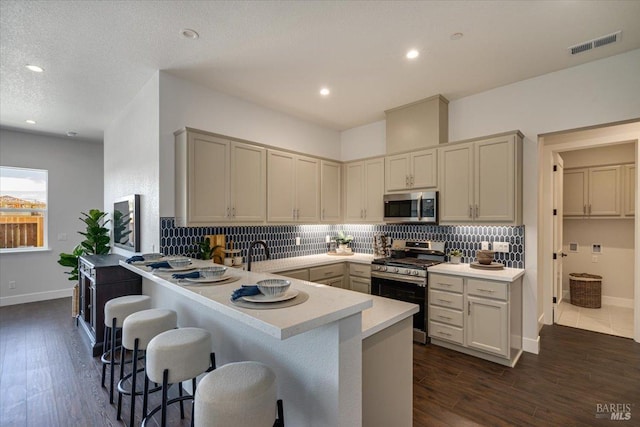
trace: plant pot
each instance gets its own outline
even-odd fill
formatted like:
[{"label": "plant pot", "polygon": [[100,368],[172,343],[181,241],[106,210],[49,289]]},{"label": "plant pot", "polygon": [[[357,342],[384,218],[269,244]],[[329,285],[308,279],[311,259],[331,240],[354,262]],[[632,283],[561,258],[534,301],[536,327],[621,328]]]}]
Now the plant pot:
[{"label": "plant pot", "polygon": [[450,263],[453,264],[460,264],[461,262],[462,257],[460,256],[450,256]]},{"label": "plant pot", "polygon": [[345,244],[339,244],[337,250],[338,253],[343,253],[348,252],[349,245]]}]

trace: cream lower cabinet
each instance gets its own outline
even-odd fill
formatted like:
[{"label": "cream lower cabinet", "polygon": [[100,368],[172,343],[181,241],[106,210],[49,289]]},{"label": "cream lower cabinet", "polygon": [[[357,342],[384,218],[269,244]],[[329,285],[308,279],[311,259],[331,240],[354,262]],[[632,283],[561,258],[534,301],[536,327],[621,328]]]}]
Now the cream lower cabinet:
[{"label": "cream lower cabinet", "polygon": [[177,226],[204,226],[218,223],[239,222],[263,222],[265,218],[266,190],[266,150],[260,147],[233,141],[213,135],[187,128],[175,133],[175,214]]},{"label": "cream lower cabinet", "polygon": [[300,222],[312,223],[320,221],[320,160],[318,159],[280,151],[268,150],[268,174],[267,179],[268,185],[267,222]]},{"label": "cream lower cabinet", "polygon": [[344,216],[344,221],[349,223],[376,222],[382,222],[384,214],[383,210],[384,180],[384,158],[377,158],[375,159],[347,163],[343,165],[345,179],[343,197],[345,209]]},{"label": "cream lower cabinet", "polygon": [[428,328],[432,343],[456,350],[508,366],[514,366],[522,352],[522,279],[519,278],[512,282],[497,281],[450,275],[429,273]]},{"label": "cream lower cabinet", "polygon": [[309,279],[311,282],[320,283],[334,287],[345,288],[344,275],[344,263],[338,263],[322,266],[309,268]]},{"label": "cream lower cabinet", "polygon": [[305,268],[306,269],[301,269],[284,271],[276,273],[276,274],[287,277],[296,279],[301,280],[309,281],[309,270]]},{"label": "cream lower cabinet", "polygon": [[355,291],[363,293],[370,294],[371,292],[371,268],[370,264],[349,263],[349,289]]},{"label": "cream lower cabinet", "polygon": [[440,222],[444,224],[459,223],[477,223],[519,225],[522,223],[522,134],[515,132],[465,143],[456,143],[438,148]]},{"label": "cream lower cabinet", "polygon": [[436,149],[429,149],[408,153],[385,157],[385,191],[388,192],[424,189],[437,187],[437,153]]}]

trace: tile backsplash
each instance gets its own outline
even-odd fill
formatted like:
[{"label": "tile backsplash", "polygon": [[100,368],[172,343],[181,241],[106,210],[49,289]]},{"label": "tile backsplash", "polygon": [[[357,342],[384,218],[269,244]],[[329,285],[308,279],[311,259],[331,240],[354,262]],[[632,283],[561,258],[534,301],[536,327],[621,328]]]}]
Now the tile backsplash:
[{"label": "tile backsplash", "polygon": [[[463,262],[475,261],[475,253],[482,241],[492,242],[497,241],[510,243],[509,253],[496,253],[495,260],[509,267],[524,268],[524,226],[480,226],[472,225],[450,226],[416,225],[397,224],[393,225],[377,225],[355,224],[290,225],[230,226],[202,227],[176,227],[172,217],[160,218],[161,242],[161,252],[168,255],[182,254],[195,257],[197,243],[203,240],[204,235],[225,234],[227,242],[234,241],[234,249],[242,249],[242,256],[246,257],[250,243],[256,240],[264,240],[268,245],[273,259],[324,253],[327,249],[325,236],[335,237],[340,230],[352,235],[354,239],[351,245],[355,252],[373,254],[372,244],[374,234],[383,233],[394,239],[415,240],[433,240],[446,242],[446,251],[457,248],[463,250]],[[263,250],[259,245],[256,249],[254,261],[265,259]],[[300,245],[296,246],[296,237],[300,237]]]}]

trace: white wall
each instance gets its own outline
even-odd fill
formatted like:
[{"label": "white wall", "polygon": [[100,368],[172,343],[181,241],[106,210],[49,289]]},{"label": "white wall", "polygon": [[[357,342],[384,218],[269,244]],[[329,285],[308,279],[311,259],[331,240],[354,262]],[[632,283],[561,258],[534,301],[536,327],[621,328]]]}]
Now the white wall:
[{"label": "white wall", "polygon": [[[523,320],[525,343],[525,350],[537,352],[539,320],[542,314],[542,287],[538,288],[537,279],[537,240],[538,134],[630,119],[640,117],[640,49],[630,52],[519,82],[450,102],[449,107],[449,142],[518,129],[524,134],[523,207],[525,230],[525,263]],[[354,158],[375,155],[363,148],[359,153],[350,153]],[[365,141],[360,141],[360,147],[366,147]]]},{"label": "white wall", "polygon": [[[159,76],[157,72],[145,85],[130,103],[120,113],[105,130],[104,137],[104,210],[111,213],[114,201],[129,194],[140,194],[141,216],[141,252],[150,252],[159,250],[159,235],[160,231],[159,216],[159,135]],[[127,255],[132,253],[115,247],[112,252]]]},{"label": "white wall", "polygon": [[365,157],[370,157],[384,155],[386,152],[386,119],[373,123],[347,130],[341,133],[341,161],[347,161],[359,159]]},{"label": "white wall", "polygon": [[160,216],[174,216],[174,132],[184,127],[190,127],[259,143],[333,159],[341,159],[340,133],[249,102],[217,92],[206,87],[189,82],[165,72],[160,72],[160,195]]},{"label": "white wall", "polygon": [[[48,251],[25,253],[0,253],[0,305],[16,304],[70,296],[74,282],[69,281],[64,272],[68,270],[56,263],[61,252],[70,252],[82,240],[82,236],[77,234],[78,230],[84,230],[84,224],[79,219],[81,212],[87,212],[93,208],[102,208],[103,200],[103,144],[19,132],[0,129],[0,157],[2,165],[48,170],[49,209],[48,230]],[[58,234],[67,234],[67,241],[57,241]],[[9,290],[8,281],[16,281],[16,289]]]}]

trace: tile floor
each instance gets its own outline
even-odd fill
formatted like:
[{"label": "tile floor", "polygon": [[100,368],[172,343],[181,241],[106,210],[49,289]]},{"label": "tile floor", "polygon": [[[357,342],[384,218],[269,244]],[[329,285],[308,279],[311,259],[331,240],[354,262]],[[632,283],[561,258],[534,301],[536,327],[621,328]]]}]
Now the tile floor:
[{"label": "tile floor", "polygon": [[561,325],[614,335],[629,338],[633,338],[633,326],[634,310],[630,308],[603,305],[598,309],[585,308],[576,306],[569,303],[568,299],[564,299],[558,306],[559,314],[557,323]]}]

